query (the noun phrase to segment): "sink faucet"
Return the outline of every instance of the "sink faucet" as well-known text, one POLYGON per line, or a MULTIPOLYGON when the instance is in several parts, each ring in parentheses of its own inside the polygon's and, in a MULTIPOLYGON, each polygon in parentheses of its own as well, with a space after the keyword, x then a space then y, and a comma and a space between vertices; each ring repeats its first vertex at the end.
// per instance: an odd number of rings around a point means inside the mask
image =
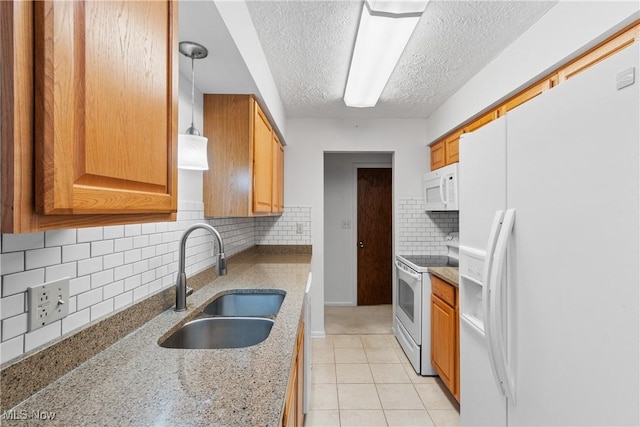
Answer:
MULTIPOLYGON (((222 276, 227 274, 226 261, 224 253, 224 245, 221 237, 218 231, 208 224, 195 224, 186 230, 182 236, 180 245, 179 262, 176 284, 176 311, 186 311, 186 298, 194 291, 190 288, 187 288, 186 284, 187 280, 185 270, 185 255, 186 241, 191 232, 197 229, 203 229, 208 231, 214 236, 218 243, 220 250, 216 257, 216 275, 222 276)), ((215 252, 215 243, 214 250, 215 252)))

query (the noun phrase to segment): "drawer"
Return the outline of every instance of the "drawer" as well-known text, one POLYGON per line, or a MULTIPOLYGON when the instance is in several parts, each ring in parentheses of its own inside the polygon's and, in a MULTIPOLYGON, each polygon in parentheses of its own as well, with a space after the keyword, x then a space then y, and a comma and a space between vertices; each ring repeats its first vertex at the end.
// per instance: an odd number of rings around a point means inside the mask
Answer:
POLYGON ((433 275, 430 275, 431 277, 432 293, 437 296, 452 307, 456 307, 456 291, 455 287, 446 282, 439 278, 433 275))

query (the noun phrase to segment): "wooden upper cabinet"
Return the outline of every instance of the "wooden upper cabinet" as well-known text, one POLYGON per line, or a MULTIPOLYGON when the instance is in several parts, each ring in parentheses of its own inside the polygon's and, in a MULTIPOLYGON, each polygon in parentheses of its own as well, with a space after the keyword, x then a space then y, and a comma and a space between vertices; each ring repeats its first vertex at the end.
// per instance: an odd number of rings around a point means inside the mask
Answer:
POLYGON ((466 125, 463 129, 463 133, 467 133, 472 132, 478 129, 496 119, 498 114, 496 110, 492 110, 477 119, 466 125))
POLYGON ((253 161, 254 165, 253 184, 253 211, 256 213, 271 213, 272 209, 273 164, 274 155, 273 146, 274 143, 273 130, 269 122, 261 108, 256 104, 254 114, 254 132, 253 141, 254 157, 253 161))
POLYGON ((271 205, 272 209, 272 213, 282 213, 284 209, 284 148, 281 144, 279 139, 274 132, 273 145, 273 163, 272 186, 272 200, 271 205))
POLYGON ((634 24, 633 26, 622 31, 618 35, 596 48, 581 56, 558 71, 559 82, 562 82, 575 76, 581 72, 625 48, 629 46, 640 39, 640 25, 634 24))
POLYGON ((2 142, 3 160, 3 192, 2 231, 14 233, 59 228, 174 220, 177 207, 177 103, 178 91, 177 30, 178 14, 176 1, 133 2, 123 1, 94 2, 76 1, 6 1, 0 7, 2 22, 2 85, 7 94, 2 100, 3 120, 2 142))
POLYGON ((203 196, 206 217, 246 217, 256 215, 269 215, 281 212, 277 207, 278 199, 282 205, 277 183, 283 179, 276 166, 278 161, 283 161, 283 157, 276 152, 276 145, 282 149, 276 134, 267 117, 253 96, 247 95, 204 94, 204 119, 203 134, 209 139, 208 150, 210 169, 204 173, 203 196))
POLYGON ((430 155, 431 161, 430 160, 431 171, 459 161, 459 138, 463 131, 459 130, 436 142, 430 146, 430 155))
POLYGON ((176 210, 177 203, 175 187, 175 141, 174 68, 173 5, 168 2, 132 2, 111 0, 107 2, 35 2, 36 96, 40 102, 36 102, 36 208, 40 214, 55 214, 171 212, 176 210))
POLYGON ((445 161, 446 165, 458 162, 459 160, 459 141, 461 132, 456 132, 445 139, 445 161))
POLYGON ((445 142, 446 141, 442 140, 435 143, 430 146, 430 162, 431 170, 434 170, 446 166, 445 146, 445 142))

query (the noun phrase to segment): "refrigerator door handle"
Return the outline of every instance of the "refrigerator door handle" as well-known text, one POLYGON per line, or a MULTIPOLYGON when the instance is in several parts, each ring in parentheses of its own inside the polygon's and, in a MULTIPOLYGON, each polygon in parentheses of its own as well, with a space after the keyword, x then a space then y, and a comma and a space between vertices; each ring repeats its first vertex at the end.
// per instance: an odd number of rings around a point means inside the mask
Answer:
POLYGON ((491 318, 490 324, 492 341, 493 346, 492 351, 495 358, 496 368, 505 394, 510 401, 515 405, 515 391, 513 379, 509 372, 509 368, 507 360, 507 349, 505 343, 503 332, 506 328, 505 320, 503 314, 503 310, 502 297, 505 284, 504 275, 509 239, 515 222, 515 210, 509 208, 505 213, 495 250, 491 275, 493 285, 490 296, 492 310, 490 314, 491 318))
POLYGON ((501 394, 505 394, 503 386, 498 373, 494 351, 495 346, 493 344, 492 329, 491 302, 490 295, 492 292, 492 279, 491 274, 497 242, 504 216, 504 211, 500 210, 495 213, 489 236, 483 272, 482 298, 483 304, 484 334, 488 352, 490 363, 496 384, 501 394))
POLYGON ((445 205, 448 204, 448 200, 446 200, 445 195, 445 178, 443 175, 440 179, 440 183, 439 188, 441 202, 445 205))

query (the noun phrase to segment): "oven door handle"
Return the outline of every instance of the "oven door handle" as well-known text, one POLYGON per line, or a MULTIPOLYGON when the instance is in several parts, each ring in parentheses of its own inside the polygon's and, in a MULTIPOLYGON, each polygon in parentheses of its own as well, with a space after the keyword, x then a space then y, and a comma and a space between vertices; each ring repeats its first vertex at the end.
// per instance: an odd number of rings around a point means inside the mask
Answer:
POLYGON ((402 265, 400 262, 396 261, 395 263, 397 268, 400 273, 408 275, 408 276, 417 281, 421 281, 421 276, 420 274, 416 274, 406 270, 402 265))

